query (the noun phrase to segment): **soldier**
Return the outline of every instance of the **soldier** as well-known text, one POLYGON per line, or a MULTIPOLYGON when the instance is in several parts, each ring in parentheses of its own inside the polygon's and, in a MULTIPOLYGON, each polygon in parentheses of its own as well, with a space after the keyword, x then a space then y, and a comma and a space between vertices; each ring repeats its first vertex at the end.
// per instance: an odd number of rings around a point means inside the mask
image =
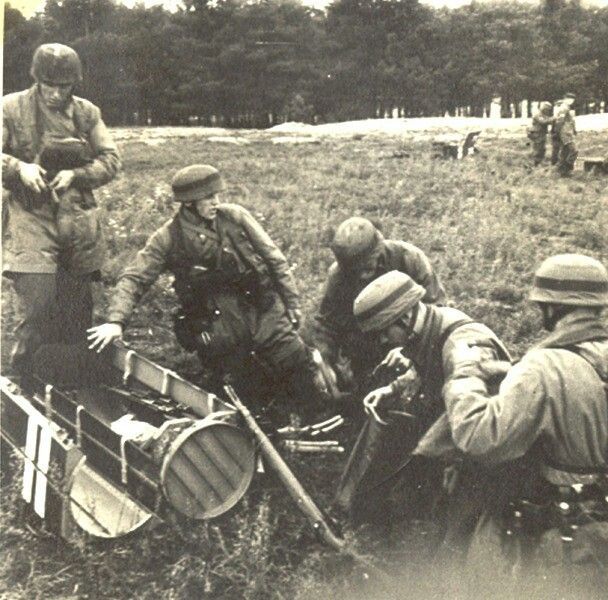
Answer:
MULTIPOLYGON (((385 239, 379 230, 367 219, 360 217, 352 217, 343 222, 337 229, 331 246, 336 259, 329 270, 314 328, 315 344, 328 364, 336 369, 338 376, 344 372, 339 358, 346 358, 355 380, 355 385, 361 387, 374 366, 381 360, 377 345, 370 336, 362 335, 356 326, 353 314, 353 302, 357 295, 366 285, 379 276, 391 270, 398 270, 407 274, 425 289, 424 300, 428 303, 442 303, 445 299, 445 292, 427 257, 419 248, 407 242, 385 239)), ((342 387, 348 382, 342 381, 342 387)))
MULTIPOLYGON (((356 519, 359 511, 366 520, 372 506, 381 520, 387 518, 386 501, 402 469, 407 482, 405 492, 413 497, 407 502, 402 502, 403 508, 409 503, 415 511, 431 504, 438 492, 437 477, 443 475, 443 465, 438 464, 438 459, 452 461, 454 451, 442 398, 442 387, 452 376, 462 345, 477 347, 484 359, 509 360, 508 352, 492 331, 484 325, 476 322, 457 309, 430 305, 423 302, 427 292, 409 276, 397 271, 391 271, 374 280, 357 297, 354 303, 354 318, 363 332, 375 334, 376 341, 384 352, 391 350, 381 365, 388 367, 401 365, 406 372, 388 385, 378 388, 364 398, 365 409, 375 415, 384 404, 398 409, 398 413, 388 425, 373 425, 383 433, 363 436, 352 454, 361 458, 351 460, 342 481, 338 501, 352 510, 356 519), (415 490, 417 486, 428 494, 426 498, 415 490)), ((463 508, 462 525, 465 529, 470 523, 463 508)), ((454 531, 450 535, 457 537, 462 533, 454 531)))
POLYGON ((447 382, 444 393, 453 440, 460 450, 475 461, 492 469, 515 460, 523 461, 528 470, 515 479, 501 502, 487 503, 485 517, 480 522, 470 552, 472 567, 481 569, 480 557, 499 554, 511 572, 525 570, 553 584, 560 597, 572 590, 574 597, 604 597, 608 584, 608 403, 606 383, 608 379, 608 327, 601 313, 608 304, 608 273, 600 262, 584 255, 566 254, 549 257, 536 271, 530 300, 537 303, 542 314, 544 328, 551 333, 511 368, 495 396, 487 387, 477 348, 467 349, 455 366, 453 377, 447 382))
POLYGON ((245 208, 235 204, 220 204, 220 193, 225 187, 219 171, 212 166, 196 164, 180 169, 172 179, 173 199, 181 205, 176 214, 153 234, 131 264, 123 272, 113 293, 108 311, 108 323, 89 329, 90 347, 101 352, 112 340, 120 338, 135 306, 144 293, 163 271, 170 271, 174 277, 174 287, 181 309, 175 317, 175 333, 180 344, 189 351, 197 351, 203 364, 214 373, 217 386, 221 384, 224 375, 231 374, 238 389, 251 399, 259 398, 261 381, 268 380, 274 385, 284 384, 291 397, 314 399, 317 394, 312 378, 315 372, 310 354, 297 331, 301 318, 298 292, 286 259, 260 225, 245 208))
POLYGON ((534 166, 541 165, 546 153, 546 141, 549 125, 553 124, 554 120, 553 115, 553 105, 549 102, 541 102, 537 113, 533 116, 531 125, 528 130, 527 134, 533 145, 533 156, 534 166))
POLYGON ((556 115, 552 133, 556 137, 558 150, 557 155, 557 170, 561 177, 569 177, 573 169, 578 153, 575 141, 576 133, 575 119, 572 109, 575 99, 575 95, 571 93, 567 93, 561 102, 556 115))
POLYGON ((104 259, 104 248, 93 189, 110 181, 116 176, 120 166, 119 155, 102 119, 99 109, 88 101, 73 95, 74 88, 82 78, 81 62, 75 50, 60 44, 43 44, 35 50, 30 71, 35 83, 30 89, 5 96, 3 100, 3 186, 7 191, 8 221, 9 234, 6 238, 4 275, 11 278, 24 317, 17 326, 12 361, 15 376, 27 379, 31 370, 31 359, 41 344, 86 342, 86 330, 92 324, 92 306, 91 281, 98 276, 104 259))

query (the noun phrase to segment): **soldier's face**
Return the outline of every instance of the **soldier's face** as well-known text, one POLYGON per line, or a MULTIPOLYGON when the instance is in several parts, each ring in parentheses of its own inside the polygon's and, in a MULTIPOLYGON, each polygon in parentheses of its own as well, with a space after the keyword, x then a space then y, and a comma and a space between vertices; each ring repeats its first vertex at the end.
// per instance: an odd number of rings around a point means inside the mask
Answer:
POLYGON ((379 341, 382 349, 387 351, 398 346, 403 346, 405 342, 411 333, 406 325, 410 320, 409 315, 405 315, 403 319, 396 322, 386 328, 379 333, 379 341))
POLYGON ((218 194, 216 194, 211 197, 196 201, 194 205, 199 215, 204 218, 209 220, 213 220, 217 213, 217 208, 220 203, 220 198, 218 194))
POLYGON ((39 82, 38 85, 40 94, 45 105, 52 109, 59 109, 64 107, 67 103, 72 95, 73 85, 69 84, 60 85, 51 83, 39 82))
POLYGON ((362 262, 358 269, 358 274, 360 281, 364 282, 369 281, 374 278, 377 268, 378 260, 376 256, 370 256, 362 262))

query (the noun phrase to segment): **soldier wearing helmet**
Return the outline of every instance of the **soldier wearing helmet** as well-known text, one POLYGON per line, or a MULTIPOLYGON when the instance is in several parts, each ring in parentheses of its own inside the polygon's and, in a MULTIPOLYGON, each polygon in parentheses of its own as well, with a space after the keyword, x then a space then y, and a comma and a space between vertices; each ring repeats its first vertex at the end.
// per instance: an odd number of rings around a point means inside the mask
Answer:
POLYGON ((31 69, 34 85, 27 90, 7 95, 3 99, 3 145, 2 152, 3 186, 7 199, 3 221, 8 220, 3 274, 11 279, 22 309, 23 318, 17 328, 12 360, 15 375, 28 378, 33 354, 42 343, 73 343, 86 340, 86 329, 91 326, 92 314, 91 282, 103 264, 104 248, 97 209, 92 190, 112 180, 119 170, 120 162, 116 146, 109 135, 98 108, 86 100, 73 95, 74 88, 82 78, 82 66, 77 53, 63 44, 42 44, 34 53, 31 69))
POLYGON ((359 292, 375 278, 391 270, 398 270, 408 275, 425 289, 424 301, 428 303, 442 303, 445 299, 445 292, 430 262, 422 250, 407 242, 385 239, 375 225, 364 217, 351 217, 340 224, 335 233, 331 246, 336 260, 329 269, 314 327, 315 343, 325 360, 342 374, 342 385, 346 384, 344 372, 352 370, 355 385, 364 386, 367 376, 380 359, 377 346, 369 336, 361 334, 356 325, 353 313, 353 302, 359 292), (347 364, 351 369, 340 368, 347 364))
POLYGON ((608 375, 608 326, 601 313, 608 304, 608 272, 598 260, 579 254, 561 254, 546 259, 536 271, 530 299, 539 306, 548 336, 528 352, 508 373, 496 394, 492 394, 483 378, 477 351, 471 348, 456 367, 454 377, 447 383, 444 393, 453 441, 464 455, 491 468, 517 461, 525 463, 528 469, 500 504, 488 505, 472 549, 471 564, 482 570, 487 567, 479 560, 494 553, 483 541, 493 539, 507 550, 502 558, 522 556, 527 564, 510 565, 531 576, 554 578, 555 588, 568 597, 600 597, 605 592, 608 561, 608 398, 606 394, 608 375), (547 565, 557 566, 557 572, 547 570, 547 565))
POLYGON ((569 177, 573 171, 578 152, 576 145, 576 137, 577 133, 576 129, 574 113, 572 107, 575 101, 575 95, 568 92, 560 102, 555 115, 555 120, 552 129, 552 135, 554 144, 553 155, 554 160, 553 164, 557 164, 558 173, 563 177, 569 177))
POLYGON ((301 318, 299 295, 286 258, 257 221, 246 209, 236 204, 222 203, 223 178, 217 169, 209 165, 196 164, 180 169, 172 179, 173 196, 179 207, 175 215, 151 236, 144 247, 120 276, 108 310, 108 323, 89 329, 90 348, 100 351, 121 335, 138 301, 163 271, 169 271, 174 276, 174 287, 180 306, 174 320, 176 337, 185 350, 197 352, 202 363, 214 376, 209 385, 221 386, 224 376, 230 375, 236 388, 252 401, 267 400, 279 390, 294 399, 303 401, 297 409, 306 411, 314 407, 313 400, 319 395, 314 379, 316 371, 311 355, 297 331, 301 318))
MULTIPOLYGON (((375 418, 367 424, 367 434, 361 437, 341 483, 339 501, 353 511, 355 518, 367 518, 371 507, 377 509, 379 518, 384 521, 388 513, 386 502, 400 472, 408 482, 399 489, 410 490, 411 497, 398 503, 403 507, 428 507, 434 504, 433 495, 440 493, 443 465, 439 461, 451 461, 455 452, 450 436, 442 395, 443 384, 452 377, 463 347, 478 347, 484 359, 507 361, 509 357, 507 350, 489 328, 475 321, 457 309, 431 305, 424 302, 426 290, 405 273, 391 271, 374 280, 364 288, 354 301, 354 317, 361 330, 371 335, 385 357, 379 368, 401 367, 403 374, 368 394, 364 400, 364 407, 375 418), (379 420, 388 421, 385 426, 379 420)), ((458 536, 466 532, 450 532, 449 543, 455 543, 458 536)))
POLYGON ((533 116, 531 125, 528 129, 527 134, 532 143, 533 149, 533 158, 534 166, 541 164, 546 155, 546 141, 549 125, 554 124, 553 107, 551 103, 545 101, 540 103, 538 111, 533 116))

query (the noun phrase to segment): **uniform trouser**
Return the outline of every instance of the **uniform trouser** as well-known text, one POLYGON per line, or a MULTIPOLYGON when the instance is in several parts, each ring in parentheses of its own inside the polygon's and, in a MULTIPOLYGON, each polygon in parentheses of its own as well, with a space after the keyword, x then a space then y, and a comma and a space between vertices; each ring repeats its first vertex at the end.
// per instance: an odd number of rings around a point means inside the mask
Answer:
POLYGON ((245 398, 266 404, 272 398, 284 396, 298 404, 299 409, 312 408, 320 395, 315 384, 315 369, 310 352, 288 318, 282 300, 273 292, 258 301, 254 301, 242 294, 228 293, 217 293, 212 302, 214 308, 212 319, 195 328, 209 334, 210 344, 199 349, 199 355, 204 366, 214 371, 216 386, 224 376, 229 375, 235 387, 245 398))
POLYGON ((578 153, 575 143, 572 142, 567 144, 562 144, 559 153, 559 159, 557 167, 558 171, 562 176, 566 176, 570 174, 574 168, 574 166, 578 153))
POLYGON ((533 158, 535 166, 541 164, 546 154, 546 140, 544 136, 541 138, 532 140, 533 152, 533 158))
POLYGON ((21 319, 15 330, 16 341, 12 354, 12 367, 16 375, 27 378, 32 373, 32 360, 36 351, 41 345, 58 343, 75 344, 86 340, 86 330, 91 326, 93 305, 91 286, 91 274, 75 276, 60 268, 56 273, 12 273, 13 283, 20 307, 21 319))
POLYGON ((555 138, 552 137, 552 143, 551 164, 553 165, 557 165, 559 159, 559 155, 561 147, 561 143, 559 139, 555 138))

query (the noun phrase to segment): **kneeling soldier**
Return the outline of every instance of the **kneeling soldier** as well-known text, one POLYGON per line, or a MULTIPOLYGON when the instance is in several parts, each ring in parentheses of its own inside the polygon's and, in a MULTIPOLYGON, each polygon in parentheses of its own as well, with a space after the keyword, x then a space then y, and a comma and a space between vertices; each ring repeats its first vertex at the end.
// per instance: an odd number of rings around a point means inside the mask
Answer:
MULTIPOLYGON (((508 571, 526 569, 526 582, 534 575, 550 590, 566 597, 602 598, 608 588, 608 402, 606 383, 608 379, 608 328, 600 313, 608 304, 608 273, 600 262, 584 255, 565 254, 547 258, 537 270, 530 299, 537 303, 542 313, 544 327, 551 333, 511 368, 495 396, 488 388, 480 369, 480 356, 475 348, 469 350, 469 359, 460 361, 444 391, 452 437, 459 450, 472 459, 491 468, 518 459, 526 464, 526 477, 519 476, 501 503, 496 498, 487 505, 485 518, 480 521, 471 551, 471 567, 482 577, 484 557, 501 554, 508 571)), ((497 573, 493 564, 487 572, 497 573)))
MULTIPOLYGON (((360 451, 362 465, 358 466, 352 461, 342 481, 339 502, 350 506, 356 520, 367 520, 371 507, 382 520, 390 519, 385 503, 398 480, 409 501, 397 500, 412 517, 420 518, 440 495, 444 466, 452 464, 455 451, 450 435, 442 394, 443 384, 451 378, 462 348, 469 345, 479 348, 483 358, 509 360, 508 352, 492 331, 455 308, 435 306, 423 303, 425 289, 402 272, 392 271, 374 280, 357 297, 354 303, 354 316, 362 332, 375 333, 377 343, 384 352, 391 350, 381 365, 389 367, 400 365, 407 371, 391 383, 368 394, 364 400, 367 410, 374 414, 393 400, 400 409, 388 425, 373 426, 379 431, 376 436, 371 430, 368 439, 369 451, 360 451), (399 396, 408 396, 405 407, 399 396), (376 451, 375 461, 368 458, 376 451)), ((472 499, 464 498, 460 510, 461 530, 450 532, 452 544, 456 537, 467 535, 471 519, 467 517, 467 506, 472 499)), ((471 478, 476 480, 476 474, 471 472, 471 478)))
POLYGON ((180 170, 173 178, 172 185, 175 201, 181 203, 178 212, 149 238, 145 246, 122 274, 112 295, 107 323, 89 329, 90 347, 100 351, 114 339, 120 338, 135 306, 144 293, 163 271, 170 271, 174 277, 174 288, 180 304, 180 311, 175 317, 175 330, 179 343, 188 351, 197 351, 204 366, 212 369, 218 384, 226 374, 233 375, 236 388, 250 397, 261 392, 254 384, 253 391, 248 389, 253 381, 270 380, 275 385, 283 384, 290 396, 314 398, 317 389, 313 384, 314 368, 309 351, 297 331, 301 316, 298 293, 286 259, 265 231, 246 209, 236 204, 220 204, 219 193, 225 188, 218 169, 208 165, 193 165, 180 170))

